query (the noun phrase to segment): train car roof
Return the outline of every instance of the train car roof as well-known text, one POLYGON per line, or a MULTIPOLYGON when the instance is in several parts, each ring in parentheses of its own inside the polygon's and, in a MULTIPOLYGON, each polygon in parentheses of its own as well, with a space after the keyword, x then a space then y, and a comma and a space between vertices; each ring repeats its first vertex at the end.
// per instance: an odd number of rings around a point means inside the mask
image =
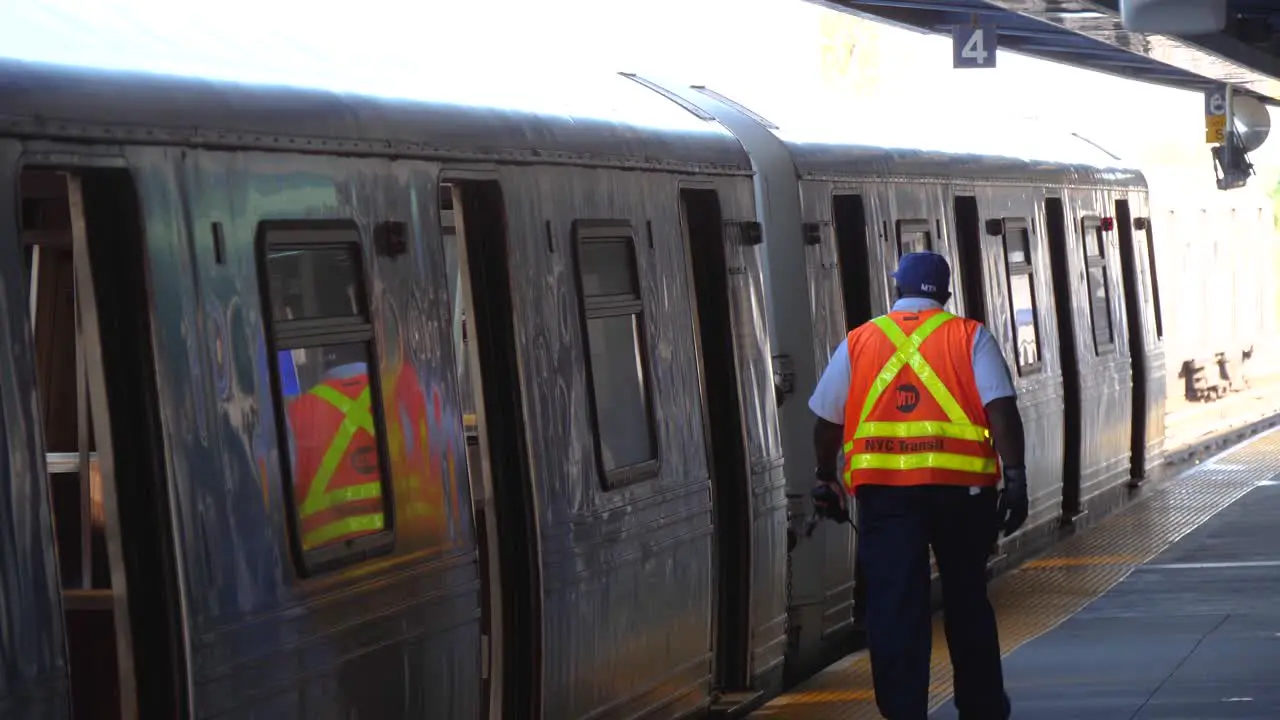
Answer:
MULTIPOLYGON (((195 32, 200 18, 186 18, 187 33, 170 18, 158 29, 146 12, 117 18, 121 10, 69 9, 35 4, 17 6, 0 27, 0 70, 0 133, 84 141, 273 149, 300 152, 656 168, 685 172, 750 173, 750 160, 734 136, 720 124, 614 73, 539 69, 535 63, 484 64, 483 47, 471 56, 446 54, 429 61, 421 50, 393 43, 384 50, 355 51, 324 37, 276 38, 271 28, 257 28, 258 36, 228 36, 226 31, 195 32)), ((981 119, 1001 114, 983 105, 957 113, 878 107, 849 112, 820 108, 823 98, 782 99, 789 85, 767 80, 753 85, 748 108, 765 100, 764 115, 787 115, 776 132, 790 147, 799 174, 807 178, 918 177, 1146 185, 1140 175, 1068 133, 1017 133, 1004 121, 993 127, 981 119)))
POLYGON ((979 106, 971 112, 940 112, 870 103, 856 104, 840 98, 809 97, 800 102, 755 88, 743 88, 747 96, 730 98, 717 93, 719 101, 765 124, 788 147, 801 178, 814 179, 928 178, 965 181, 1026 181, 1051 184, 1081 184, 1146 188, 1142 173, 1097 144, 1057 124, 1008 118, 979 106))
POLYGON ((851 118, 848 122, 831 125, 819 132, 806 127, 780 128, 775 132, 790 148, 801 176, 843 178, 863 176, 918 177, 986 181, 1022 181, 1134 187, 1146 187, 1142 173, 1085 139, 1061 129, 1041 127, 1025 121, 1009 120, 991 122, 943 116, 924 115, 918 116, 851 118))
POLYGON ((171 144, 242 149, 257 148, 319 153, 654 168, 683 172, 750 173, 749 159, 735 138, 719 124, 695 117, 631 80, 608 72, 583 73, 581 77, 547 76, 536 71, 505 67, 486 74, 450 69, 431 73, 370 70, 363 80, 348 68, 343 78, 349 90, 333 89, 331 68, 316 67, 290 84, 197 76, 26 59, 0 58, 0 134, 117 143, 171 144))

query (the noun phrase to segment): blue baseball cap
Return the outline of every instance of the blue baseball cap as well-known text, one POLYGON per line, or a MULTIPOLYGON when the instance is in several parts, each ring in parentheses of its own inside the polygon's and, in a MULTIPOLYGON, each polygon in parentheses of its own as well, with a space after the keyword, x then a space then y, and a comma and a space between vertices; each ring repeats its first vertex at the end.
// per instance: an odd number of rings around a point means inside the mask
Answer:
POLYGON ((914 295, 937 296, 949 292, 950 268, 944 256, 931 252, 912 252, 901 257, 898 268, 892 275, 903 295, 914 295))

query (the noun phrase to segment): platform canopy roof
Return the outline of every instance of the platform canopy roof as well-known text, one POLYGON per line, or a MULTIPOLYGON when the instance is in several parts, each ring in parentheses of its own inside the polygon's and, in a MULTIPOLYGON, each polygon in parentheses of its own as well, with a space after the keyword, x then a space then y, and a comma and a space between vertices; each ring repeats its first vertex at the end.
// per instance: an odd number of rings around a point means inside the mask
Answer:
POLYGON ((1207 35, 1181 36, 1127 31, 1122 24, 1117 0, 904 0, 809 0, 820 5, 928 32, 950 34, 955 26, 967 26, 977 22, 993 24, 997 28, 999 48, 1124 77, 1195 91, 1205 91, 1220 83, 1230 83, 1236 90, 1255 96, 1269 104, 1280 105, 1280 0, 1227 0, 1228 18, 1224 31, 1207 35))

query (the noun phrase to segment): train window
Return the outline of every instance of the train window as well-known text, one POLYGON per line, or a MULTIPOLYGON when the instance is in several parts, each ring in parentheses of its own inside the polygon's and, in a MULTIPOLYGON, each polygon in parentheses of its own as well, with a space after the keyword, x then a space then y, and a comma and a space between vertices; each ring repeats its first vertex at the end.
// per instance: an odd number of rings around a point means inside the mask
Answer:
POLYGON ((588 349, 587 369, 591 390, 591 403, 596 432, 597 452, 606 488, 613 488, 655 476, 658 466, 658 454, 651 402, 650 377, 646 352, 643 300, 636 263, 634 239, 629 224, 609 221, 577 221, 574 226, 576 259, 584 327, 588 349))
POLYGON ((914 252, 928 252, 932 250, 931 233, 928 221, 924 220, 899 220, 897 224, 899 251, 899 257, 914 252))
POLYGON ((1004 243, 1008 270, 1010 307, 1015 346, 1016 362, 1020 377, 1040 371, 1041 363, 1039 352, 1037 306, 1034 287, 1034 270, 1031 262, 1029 230, 1025 222, 1019 219, 1005 219, 1004 243))
POLYGON ((1084 240, 1085 252, 1087 257, 1102 257, 1102 231, 1100 225, 1095 222, 1091 224, 1089 221, 1085 221, 1084 230, 1084 240))
POLYGON ((393 529, 381 390, 378 377, 373 328, 362 268, 360 236, 354 224, 343 222, 263 222, 258 231, 262 270, 267 279, 264 302, 271 310, 267 331, 275 361, 271 377, 281 412, 278 419, 283 474, 291 482, 292 530, 302 572, 311 573, 353 562, 390 548, 393 529))
MULTIPOLYGON (((356 268, 358 248, 336 246, 305 252, 288 251, 268 252, 268 266, 271 277, 272 318, 277 321, 328 318, 355 318, 364 314, 363 300, 358 292, 356 268)), ((276 244, 303 237, 295 230, 285 230, 271 235, 276 244)), ((318 242, 340 237, 331 230, 322 230, 310 235, 318 242)))
POLYGON ((1006 230, 1005 238, 1008 256, 1007 261, 1011 263, 1030 265, 1029 238, 1026 228, 1018 227, 1011 227, 1006 230))
POLYGON ((1103 250, 1104 244, 1101 227, 1097 220, 1085 219, 1082 224, 1083 229, 1087 287, 1089 298, 1090 318, 1093 334, 1096 356, 1114 347, 1114 332, 1110 310, 1108 275, 1103 250))
POLYGON ((591 298, 627 297, 639 299, 638 286, 635 270, 633 248, 628 240, 606 240, 602 241, 585 242, 580 245, 579 254, 584 296, 591 298))

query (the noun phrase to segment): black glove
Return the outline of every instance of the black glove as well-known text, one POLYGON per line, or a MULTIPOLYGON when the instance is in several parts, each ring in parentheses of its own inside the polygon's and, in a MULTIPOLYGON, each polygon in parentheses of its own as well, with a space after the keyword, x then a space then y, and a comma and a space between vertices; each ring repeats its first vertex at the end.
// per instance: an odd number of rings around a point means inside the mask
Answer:
POLYGON ((1012 535, 1024 524, 1028 516, 1029 508, 1029 501, 1025 466, 1011 467, 1006 466, 1003 471, 1004 479, 1004 487, 1000 492, 997 509, 997 516, 1000 527, 1004 532, 1005 537, 1012 535))
POLYGON ((811 492, 816 515, 824 519, 829 519, 841 524, 850 523, 851 521, 843 493, 843 488, 836 489, 831 481, 820 481, 811 492))

